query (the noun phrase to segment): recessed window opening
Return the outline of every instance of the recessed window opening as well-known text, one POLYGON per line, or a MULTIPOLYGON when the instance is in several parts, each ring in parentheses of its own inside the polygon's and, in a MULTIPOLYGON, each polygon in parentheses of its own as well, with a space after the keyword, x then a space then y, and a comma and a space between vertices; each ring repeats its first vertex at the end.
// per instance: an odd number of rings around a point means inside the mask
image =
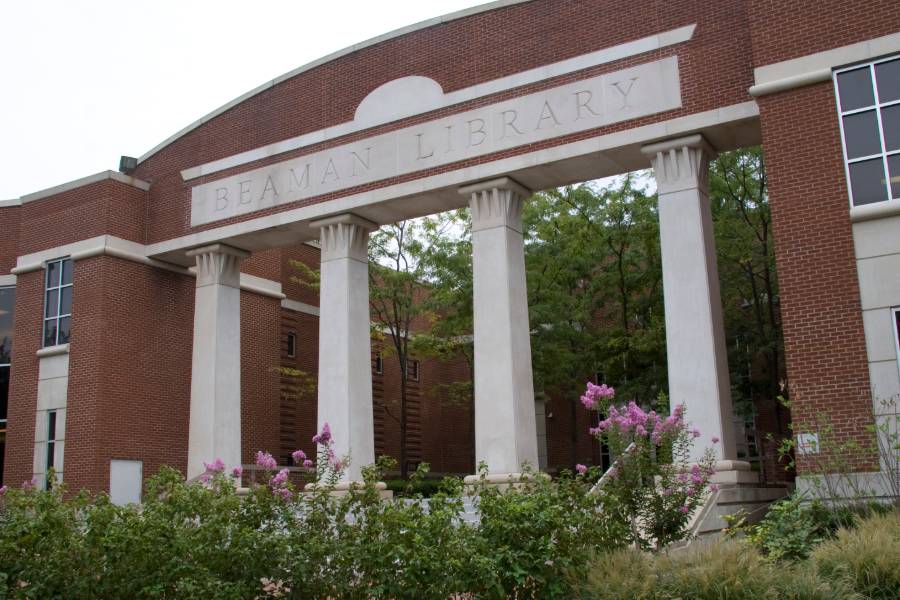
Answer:
POLYGON ((834 75, 845 161, 845 169, 852 206, 900 200, 900 55, 835 71, 834 75))
POLYGON ((408 379, 412 381, 419 381, 420 374, 419 370, 420 368, 420 364, 418 360, 408 360, 408 379))
POLYGON ((374 366, 374 373, 378 375, 383 375, 383 361, 382 354, 378 353, 375 357, 374 366))
POLYGON ((47 262, 45 269, 45 302, 43 332, 43 347, 47 347, 69 343, 71 320, 72 296, 72 261, 69 257, 47 262))
POLYGON ((50 411, 48 414, 48 431, 46 460, 47 480, 47 488, 51 488, 52 482, 50 479, 50 470, 54 468, 55 464, 56 429, 57 421, 57 411, 50 411))
POLYGON ((290 331, 287 335, 287 356, 293 359, 296 355, 296 332, 290 331))
POLYGON ((897 357, 898 367, 898 371, 900 371, 900 307, 894 307, 892 310, 895 340, 895 349, 897 357))

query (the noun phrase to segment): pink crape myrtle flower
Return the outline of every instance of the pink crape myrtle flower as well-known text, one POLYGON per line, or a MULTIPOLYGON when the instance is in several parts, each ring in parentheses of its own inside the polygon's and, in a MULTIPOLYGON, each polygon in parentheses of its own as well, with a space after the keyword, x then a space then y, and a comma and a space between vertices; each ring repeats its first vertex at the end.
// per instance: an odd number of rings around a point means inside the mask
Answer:
POLYGON ((586 392, 580 399, 583 406, 589 410, 594 409, 600 399, 612 399, 615 395, 615 389, 604 384, 598 385, 588 382, 586 392))
POLYGON ((258 451, 256 457, 256 464, 261 467, 267 470, 273 470, 277 468, 277 463, 273 456, 269 452, 258 451))
POLYGON ((324 422, 321 431, 312 438, 313 443, 321 445, 327 445, 331 440, 331 433, 329 424, 326 422, 324 422))
POLYGON ((306 468, 312 468, 314 463, 311 459, 308 458, 303 461, 303 466, 306 468))
POLYGON ((273 476, 270 483, 274 486, 282 486, 287 482, 289 474, 289 469, 285 468, 279 471, 275 476, 273 476))
POLYGON ((689 512, 689 507, 685 505, 683 505, 678 509, 681 513, 686 514, 689 512))
POLYGON ((21 488, 24 490, 30 490, 36 488, 37 482, 37 477, 33 477, 31 480, 27 480, 22 483, 21 488))
POLYGON ((4 485, 2 486, 0 486, 0 496, 3 496, 8 490, 8 486, 4 485))
POLYGON ((242 466, 235 466, 232 470, 232 476, 236 478, 240 478, 242 475, 243 471, 242 466))
POLYGON ((586 474, 588 471, 588 467, 583 464, 576 464, 575 468, 578 473, 582 475, 586 474))
POLYGON ((308 458, 303 450, 297 450, 292 453, 292 458, 295 464, 301 464, 308 458))
POLYGON ((712 492, 718 491, 719 488, 717 484, 710 484, 709 486, 709 490, 712 492))
POLYGON ((290 500, 292 497, 292 493, 290 489, 286 487, 280 487, 273 490, 273 494, 279 497, 283 500, 290 500))
POLYGON ((711 439, 711 443, 715 444, 719 443, 720 440, 721 439, 716 436, 713 436, 711 439))
POLYGON ((224 472, 225 468, 225 464, 220 458, 216 458, 212 463, 208 463, 204 462, 204 466, 207 472, 212 473, 217 473, 224 472))

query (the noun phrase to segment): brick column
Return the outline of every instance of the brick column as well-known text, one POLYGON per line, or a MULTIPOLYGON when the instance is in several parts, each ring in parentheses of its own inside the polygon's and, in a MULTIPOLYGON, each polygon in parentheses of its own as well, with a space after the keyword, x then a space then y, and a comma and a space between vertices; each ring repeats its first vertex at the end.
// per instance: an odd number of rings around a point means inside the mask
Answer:
POLYGON ((522 205, 532 193, 507 177, 461 188, 460 193, 469 196, 472 222, 474 309, 474 346, 475 442, 476 462, 485 461, 493 479, 504 480, 511 474, 519 473, 522 462, 538 468, 538 457, 522 227, 522 205))
POLYGON ((370 314, 367 245, 369 232, 377 228, 376 224, 351 214, 344 214, 312 222, 309 226, 320 229, 321 253, 319 338, 318 428, 328 421, 335 441, 334 450, 339 457, 349 453, 351 457, 349 468, 344 473, 343 482, 362 481, 361 468, 374 462, 374 426, 372 396, 370 314))
POLYGON ((220 457, 229 468, 241 464, 240 307, 240 263, 250 253, 222 244, 216 244, 188 251, 186 255, 196 258, 196 280, 188 459, 187 478, 191 479, 205 472, 204 463, 220 457))
POLYGON ((735 435, 733 429, 730 385, 712 219, 708 195, 708 163, 716 154, 702 136, 695 135, 644 146, 641 151, 651 160, 657 182, 668 365, 670 405, 685 404, 686 420, 702 432, 702 437, 694 446, 691 458, 699 458, 713 435, 722 441, 714 446, 719 460, 736 458, 735 435))

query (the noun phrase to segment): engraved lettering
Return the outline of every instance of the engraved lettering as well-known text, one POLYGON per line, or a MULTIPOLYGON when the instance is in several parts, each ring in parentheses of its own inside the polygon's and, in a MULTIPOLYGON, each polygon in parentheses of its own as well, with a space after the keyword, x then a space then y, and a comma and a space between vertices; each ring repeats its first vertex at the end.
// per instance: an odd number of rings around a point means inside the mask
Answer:
POLYGON ((423 146, 422 142, 423 134, 416 134, 417 140, 417 160, 420 160, 431 157, 435 154, 433 149, 427 154, 423 154, 423 146))
POLYGON ((602 116, 589 106, 593 98, 592 92, 588 90, 582 90, 574 93, 576 100, 577 112, 576 121, 586 117, 582 117, 582 109, 585 109, 590 112, 592 116, 602 116))
POLYGON ((273 201, 277 200, 279 194, 278 193, 274 182, 271 175, 267 175, 266 182, 264 188, 259 198, 258 202, 262 202, 266 198, 267 193, 271 192, 273 196, 273 201))
POLYGON ((521 135, 524 133, 516 127, 515 122, 518 116, 517 111, 513 109, 502 111, 502 132, 499 139, 503 139, 507 137, 506 134, 507 127, 511 128, 517 134, 521 135))
POLYGON ((220 187, 215 189, 215 211, 224 210, 228 205, 228 187, 220 187))
POLYGON ((548 101, 544 101, 544 103, 535 130, 539 130, 543 127, 545 120, 553 120, 553 126, 559 126, 560 123, 550 105, 548 101))
POLYGON ((637 77, 633 77, 625 82, 616 82, 611 85, 623 96, 621 109, 629 108, 628 97, 632 90, 637 79, 637 77))
POLYGON ((352 165, 352 171, 351 176, 356 176, 357 174, 356 168, 358 162, 366 171, 370 170, 371 147, 365 147, 365 160, 362 159, 357 152, 351 150, 351 153, 355 159, 352 165))
POLYGON ((336 169, 333 159, 329 159, 321 181, 322 184, 326 183, 330 176, 334 181, 338 181, 340 178, 336 169))
POLYGON ((486 123, 484 119, 478 118, 468 121, 468 142, 467 147, 477 146, 483 143, 487 137, 487 135, 484 129, 486 123), (477 142, 473 141, 474 134, 479 134, 480 138, 477 142), (473 128, 473 124, 478 123, 478 128, 473 128))
POLYGON ((290 167, 289 193, 294 191, 294 185, 296 185, 298 189, 303 189, 309 187, 309 180, 310 164, 308 163, 304 165, 302 175, 298 181, 297 175, 294 169, 290 167))
POLYGON ((239 183, 239 204, 250 204, 252 200, 250 196, 251 190, 251 186, 252 180, 245 180, 240 182, 239 183))

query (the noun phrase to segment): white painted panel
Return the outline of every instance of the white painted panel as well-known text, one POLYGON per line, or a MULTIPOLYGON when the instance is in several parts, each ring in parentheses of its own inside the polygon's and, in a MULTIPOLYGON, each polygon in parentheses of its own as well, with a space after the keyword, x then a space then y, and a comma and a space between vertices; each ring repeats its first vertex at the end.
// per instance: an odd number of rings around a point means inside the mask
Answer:
POLYGON ((900 253, 861 260, 857 261, 862 306, 863 310, 895 306, 900 305, 900 253))
POLYGON ((142 480, 142 461, 126 460, 110 460, 110 499, 114 504, 121 505, 141 502, 142 480))
POLYGON ((37 410, 48 410, 62 408, 66 407, 67 399, 68 377, 59 377, 59 378, 40 380, 38 384, 37 410))
POLYGON ((897 355, 894 328, 894 317, 891 308, 882 308, 863 311, 863 320, 865 333, 867 352, 869 362, 895 360, 897 355))
POLYGON ((869 363, 869 371, 872 390, 874 408, 877 413, 892 412, 900 408, 900 374, 896 360, 889 360, 869 363), (891 408, 892 402, 895 408, 891 408))
POLYGON ((68 377, 69 361, 69 353, 63 353, 61 354, 41 357, 39 363, 39 380, 43 380, 64 377, 68 377))
POLYGON ((194 187, 192 191, 191 225, 195 226, 393 177, 603 126, 681 107, 681 97, 677 57, 667 58, 497 103, 282 162, 194 187))
POLYGON ((889 254, 900 254, 900 214, 890 217, 854 223, 853 232, 856 256, 858 259, 869 258, 889 254))

